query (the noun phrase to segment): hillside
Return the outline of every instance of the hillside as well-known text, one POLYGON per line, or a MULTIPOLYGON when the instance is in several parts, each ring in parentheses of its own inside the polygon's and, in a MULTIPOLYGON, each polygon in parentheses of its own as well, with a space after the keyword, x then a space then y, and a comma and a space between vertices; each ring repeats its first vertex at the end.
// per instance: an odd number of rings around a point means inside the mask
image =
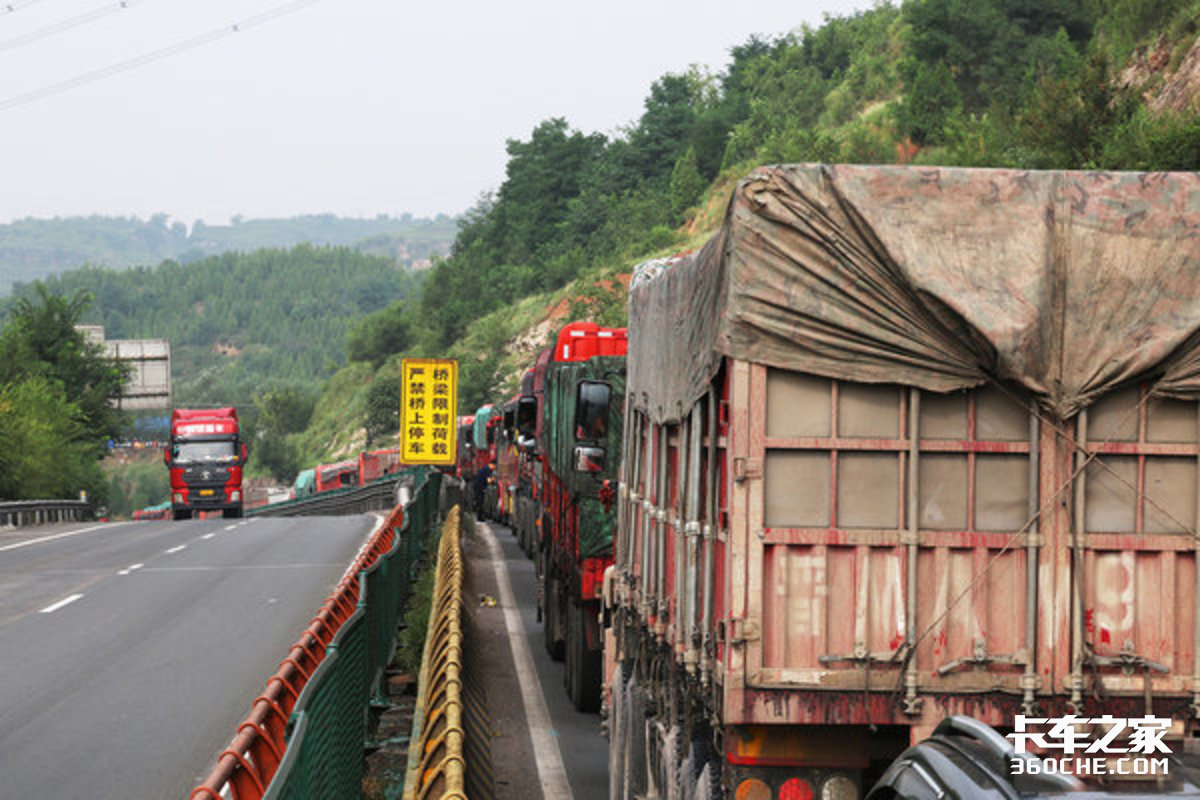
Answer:
POLYGON ((230 251, 247 252, 265 248, 288 248, 305 242, 314 245, 346 246, 391 259, 406 268, 426 266, 431 258, 446 254, 455 234, 455 220, 440 214, 436 219, 418 219, 408 215, 396 218, 382 215, 373 219, 344 218, 331 215, 314 215, 280 219, 234 219, 229 225, 208 225, 198 220, 190 227, 160 214, 147 219, 93 216, 49 219, 21 219, 0 227, 0 297, 11 292, 13 284, 26 283, 86 265, 123 269, 138 266, 150 266, 168 260, 188 263, 230 251))
POLYGON ((457 356, 461 364, 459 413, 470 413, 483 401, 508 397, 535 353, 565 320, 587 318, 619 324, 624 316, 624 294, 612 280, 644 258, 699 246, 719 224, 731 186, 756 164, 782 162, 915 163, 1043 169, 1195 170, 1200 167, 1200 123, 1195 100, 1200 87, 1200 3, 1193 0, 976 0, 909 0, 901 5, 882 2, 873 9, 772 38, 755 38, 731 48, 731 60, 719 74, 696 68, 662 77, 651 86, 641 117, 616 137, 574 131, 564 118, 544 121, 523 141, 509 140, 505 183, 462 218, 449 258, 435 266, 418 299, 389 313, 407 320, 407 346, 352 363, 326 384, 310 429, 293 437, 307 458, 328 457, 363 445, 368 427, 376 438, 386 434, 372 411, 394 388, 401 356, 457 356))
MULTIPOLYGON (((252 407, 255 398, 279 386, 298 386, 308 391, 345 361, 345 340, 354 320, 409 296, 420 284, 421 276, 396 265, 390 258, 365 254, 353 249, 300 245, 287 250, 269 249, 210 257, 186 265, 168 261, 157 266, 120 270, 92 267, 73 270, 44 281, 50 291, 71 296, 82 289, 94 297, 80 322, 104 325, 107 338, 167 338, 172 344, 172 366, 176 403, 182 405, 211 403, 252 407)), ((29 290, 19 287, 18 296, 29 296, 29 290)))

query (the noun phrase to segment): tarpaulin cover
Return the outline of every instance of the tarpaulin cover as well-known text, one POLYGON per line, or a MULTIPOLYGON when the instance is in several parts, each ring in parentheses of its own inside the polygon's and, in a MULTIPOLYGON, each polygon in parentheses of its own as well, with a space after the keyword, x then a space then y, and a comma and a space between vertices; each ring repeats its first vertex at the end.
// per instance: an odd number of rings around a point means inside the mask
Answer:
POLYGON ((486 451, 489 445, 487 438, 487 428, 492 419, 503 414, 501 410, 497 409, 491 404, 486 404, 478 409, 474 415, 473 430, 473 442, 477 450, 486 451))
POLYGON ((638 269, 630 290, 629 387, 635 403, 659 422, 679 420, 704 393, 724 356, 843 380, 903 384, 943 393, 996 379, 1023 385, 1049 411, 1065 419, 1114 387, 1135 379, 1151 380, 1160 395, 1200 398, 1200 175, 1189 173, 1121 173, 934 168, 930 167, 787 165, 758 169, 736 187, 721 229, 698 253, 679 259, 649 263, 638 269))
POLYGON ((626 356, 595 356, 583 362, 550 362, 545 373, 545 424, 542 444, 549 466, 563 483, 580 507, 579 534, 579 556, 584 558, 611 555, 615 511, 606 512, 597 498, 604 479, 610 480, 615 485, 621 456, 624 410, 626 356), (575 425, 578 385, 584 381, 601 381, 609 383, 611 390, 604 439, 594 443, 605 448, 605 467, 601 473, 575 471, 574 451, 578 442, 575 425))

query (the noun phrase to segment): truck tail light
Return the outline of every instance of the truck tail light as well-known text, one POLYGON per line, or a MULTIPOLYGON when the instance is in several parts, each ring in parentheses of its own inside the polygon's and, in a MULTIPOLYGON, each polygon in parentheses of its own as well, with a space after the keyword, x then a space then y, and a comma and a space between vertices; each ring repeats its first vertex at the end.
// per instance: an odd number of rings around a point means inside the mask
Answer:
POLYGON ((779 800, 813 800, 814 796, 814 792, 811 784, 806 780, 799 778, 790 778, 781 785, 779 791, 779 800))
POLYGON ((764 782, 756 778, 749 778, 741 782, 737 787, 735 794, 735 800, 771 800, 771 791, 769 786, 764 782))

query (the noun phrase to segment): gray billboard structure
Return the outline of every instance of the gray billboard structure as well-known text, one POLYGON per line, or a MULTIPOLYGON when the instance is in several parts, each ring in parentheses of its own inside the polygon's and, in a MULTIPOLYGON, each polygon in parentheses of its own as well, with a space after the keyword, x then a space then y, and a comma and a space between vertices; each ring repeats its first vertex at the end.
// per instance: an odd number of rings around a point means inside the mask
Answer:
POLYGON ((116 404, 122 410, 163 409, 172 407, 171 350, 169 341, 164 339, 130 339, 108 340, 104 338, 104 328, 100 326, 78 326, 88 340, 101 344, 109 357, 127 362, 131 367, 130 375, 116 404))

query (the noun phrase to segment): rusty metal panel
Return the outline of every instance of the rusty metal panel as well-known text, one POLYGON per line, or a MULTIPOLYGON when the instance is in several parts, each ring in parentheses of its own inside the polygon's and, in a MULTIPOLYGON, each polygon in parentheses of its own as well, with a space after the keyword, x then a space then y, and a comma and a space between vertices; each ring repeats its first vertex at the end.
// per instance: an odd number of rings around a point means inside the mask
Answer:
POLYGON ((1135 530, 1136 508, 1137 459, 1133 457, 1107 456, 1090 463, 1085 472, 1085 521, 1086 529, 1091 532, 1131 532, 1135 530))
MULTIPOLYGON (((987 455, 977 457, 975 475, 975 520, 973 528, 980 531, 1020 531, 1029 518, 1029 470, 1028 457, 1024 455, 987 455)), ((1024 422, 1028 430, 1028 419, 1024 422)))
POLYGON ((966 530, 968 501, 967 493, 968 479, 968 461, 965 456, 945 454, 927 454, 919 460, 919 525, 921 529, 938 530, 966 530))
POLYGON ((1029 436, 1029 410, 1013 392, 994 386, 986 386, 973 393, 976 412, 975 438, 982 440, 1011 441, 1027 441, 1029 436))
POLYGON ((1136 412, 1139 398, 1139 391, 1137 387, 1129 387, 1101 397, 1088 411, 1088 427, 1087 434, 1089 442, 1109 441, 1118 442, 1130 442, 1138 440, 1138 416, 1136 412))
POLYGON ((899 526, 900 512, 900 495, 894 488, 898 486, 900 470, 899 457, 896 453, 841 453, 838 459, 837 492, 838 524, 840 528, 879 528, 894 529, 899 526))
POLYGON ((765 458, 765 524, 769 527, 827 527, 830 523, 830 457, 828 453, 779 451, 768 451, 765 458))
POLYGON ((767 377, 766 392, 766 432, 768 436, 829 436, 831 432, 831 380, 783 370, 770 370, 767 377))
POLYGON ((843 437, 862 438, 895 439, 899 434, 899 388, 895 386, 868 385, 838 382, 838 435, 843 437))
POLYGON ((1196 444, 1198 439, 1196 402, 1151 397, 1147 404, 1148 425, 1147 430, 1147 441, 1155 443, 1177 443, 1196 444))
MULTIPOLYGON (((1182 533, 1196 529, 1197 485, 1197 467, 1195 458, 1180 458, 1161 457, 1147 459, 1145 470, 1145 488, 1144 533, 1182 533)), ((1194 409, 1190 417, 1195 420, 1194 409)))
POLYGON ((919 435, 923 439, 963 440, 967 438, 968 427, 967 422, 967 394, 963 392, 954 392, 946 394, 925 393, 922 398, 921 416, 919 422, 919 435))

